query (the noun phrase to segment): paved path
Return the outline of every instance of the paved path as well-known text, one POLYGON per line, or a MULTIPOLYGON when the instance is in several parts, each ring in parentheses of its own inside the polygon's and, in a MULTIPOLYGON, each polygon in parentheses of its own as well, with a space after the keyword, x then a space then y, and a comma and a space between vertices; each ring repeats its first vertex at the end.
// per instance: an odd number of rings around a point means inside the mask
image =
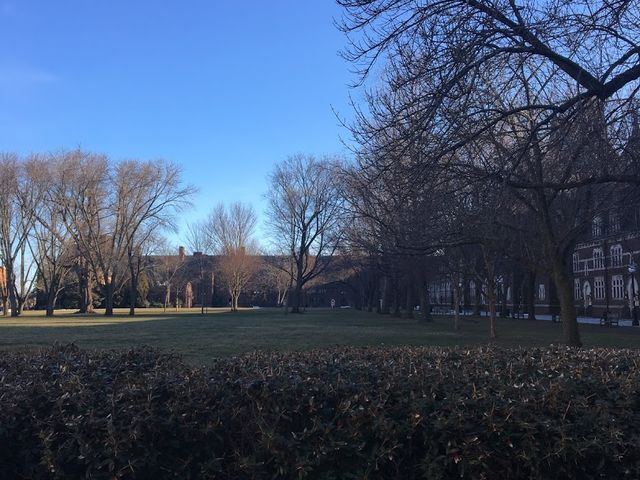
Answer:
MULTIPOLYGON (((599 325, 600 323, 599 317, 590 317, 578 316, 578 322, 584 324, 592 324, 599 325)), ((551 321, 552 319, 551 314, 536 314, 536 320, 543 321, 551 321)), ((619 326, 630 327, 632 326, 632 319, 619 319, 619 326)), ((519 319, 527 319, 527 314, 523 314, 519 319)), ((481 316, 488 316, 488 312, 481 312, 481 316)), ((453 311, 443 313, 445 314, 453 315, 453 311)), ((465 315, 470 315, 473 313, 467 310, 465 315)))

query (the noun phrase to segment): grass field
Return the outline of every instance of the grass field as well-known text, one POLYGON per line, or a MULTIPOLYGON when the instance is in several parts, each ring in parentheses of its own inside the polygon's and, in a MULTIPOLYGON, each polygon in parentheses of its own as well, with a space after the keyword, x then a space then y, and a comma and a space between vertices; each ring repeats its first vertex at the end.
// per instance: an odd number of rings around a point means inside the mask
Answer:
MULTIPOLYGON (((216 357, 232 355, 257 349, 276 350, 299 350, 340 345, 364 346, 373 345, 418 345, 461 346, 489 344, 487 318, 465 317, 460 331, 454 331, 451 317, 437 317, 433 323, 424 324, 412 319, 404 319, 353 310, 312 310, 300 315, 284 315, 281 310, 270 309, 248 310, 232 313, 224 309, 210 309, 208 314, 202 316, 199 309, 163 312, 156 309, 140 309, 135 317, 129 317, 126 310, 117 311, 115 316, 108 318, 101 315, 81 316, 68 312, 57 312, 55 317, 47 318, 40 312, 27 312, 19 318, 0 317, 0 349, 18 349, 48 346, 55 342, 74 343, 83 348, 113 349, 139 345, 148 345, 183 355, 185 360, 197 364, 206 364, 216 357)), ((506 346, 542 346, 560 342, 562 325, 544 321, 500 319, 498 323, 498 339, 493 343, 506 346)), ((584 346, 597 346, 640 347, 640 328, 625 327, 605 328, 594 325, 580 325, 584 346)))

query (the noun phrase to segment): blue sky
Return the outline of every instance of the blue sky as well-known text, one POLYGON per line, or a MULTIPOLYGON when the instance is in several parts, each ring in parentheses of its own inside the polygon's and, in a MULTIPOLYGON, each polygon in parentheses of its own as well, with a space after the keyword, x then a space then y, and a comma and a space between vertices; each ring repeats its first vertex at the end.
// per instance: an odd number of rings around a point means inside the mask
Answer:
POLYGON ((240 200, 253 204, 262 218, 267 175, 274 163, 296 152, 350 156, 340 139, 349 140, 331 108, 348 118, 352 116, 348 95, 357 94, 347 86, 354 78, 349 65, 337 54, 347 41, 332 23, 342 13, 332 0, 217 1, 193 0, 128 0, 0 0, 0 150, 22 153, 53 151, 78 147, 107 154, 116 159, 163 157, 183 165, 185 181, 200 187, 193 209, 183 215, 181 223, 205 216, 215 202, 240 200))

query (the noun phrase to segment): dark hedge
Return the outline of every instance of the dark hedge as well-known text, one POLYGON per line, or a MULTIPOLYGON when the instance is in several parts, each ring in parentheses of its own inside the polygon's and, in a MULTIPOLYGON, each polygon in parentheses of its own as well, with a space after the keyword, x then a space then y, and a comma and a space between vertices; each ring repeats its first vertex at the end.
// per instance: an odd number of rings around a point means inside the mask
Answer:
POLYGON ((0 353, 0 474, 3 478, 54 479, 105 478, 253 479, 500 478, 640 478, 639 351, 602 349, 582 350, 564 348, 526 349, 344 348, 303 353, 257 353, 217 361, 212 368, 200 369, 185 365, 176 357, 145 349, 109 353, 87 352, 68 345, 33 353, 0 353))

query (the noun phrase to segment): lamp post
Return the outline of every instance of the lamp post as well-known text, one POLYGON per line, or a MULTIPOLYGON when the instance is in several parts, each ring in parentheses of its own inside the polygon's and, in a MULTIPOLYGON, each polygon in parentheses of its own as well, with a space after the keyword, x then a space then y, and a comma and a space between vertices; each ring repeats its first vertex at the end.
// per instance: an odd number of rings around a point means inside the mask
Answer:
POLYGON ((636 302, 635 279, 636 266, 633 262, 628 267, 628 271, 630 275, 630 279, 632 290, 632 299, 631 297, 632 305, 632 315, 633 319, 632 324, 634 326, 640 326, 640 324, 638 320, 636 302))

